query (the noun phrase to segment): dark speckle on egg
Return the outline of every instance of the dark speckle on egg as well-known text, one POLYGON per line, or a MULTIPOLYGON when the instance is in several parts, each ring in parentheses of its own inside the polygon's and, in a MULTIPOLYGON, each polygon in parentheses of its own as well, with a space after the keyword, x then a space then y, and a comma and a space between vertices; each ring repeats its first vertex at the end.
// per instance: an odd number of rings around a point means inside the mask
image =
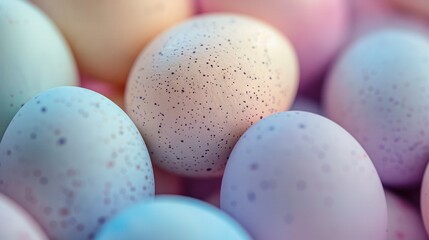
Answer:
POLYGON ((139 56, 130 75, 126 93, 126 107, 127 111, 136 124, 146 141, 153 161, 165 169, 181 175, 199 177, 209 177, 221 175, 232 147, 247 128, 270 114, 287 110, 295 94, 297 86, 297 67, 296 60, 292 47, 277 31, 261 22, 246 17, 231 15, 208 15, 195 18, 180 25, 161 35, 139 56))

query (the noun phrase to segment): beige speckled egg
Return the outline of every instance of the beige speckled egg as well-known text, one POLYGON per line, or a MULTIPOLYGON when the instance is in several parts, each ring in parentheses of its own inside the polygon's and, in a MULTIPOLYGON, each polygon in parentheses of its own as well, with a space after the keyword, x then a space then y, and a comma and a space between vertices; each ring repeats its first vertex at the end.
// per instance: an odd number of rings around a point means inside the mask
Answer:
POLYGON ((160 32, 190 16, 193 11, 192 0, 129 0, 125 1, 67 0, 31 0, 48 14, 56 23, 62 31, 72 47, 79 66, 83 73, 93 78, 116 83, 124 84, 133 62, 143 47, 160 32))
POLYGON ((30 215, 26 213, 23 209, 8 198, 0 194, 0 222, 2 223, 0 226, 0 239, 5 240, 46 240, 48 239, 42 231, 38 224, 34 221, 30 215))
POLYGON ((150 151, 152 160, 161 167, 181 175, 204 177, 217 176, 221 175, 232 147, 244 131, 255 122, 270 114, 288 109, 296 92, 298 81, 297 60, 293 49, 288 41, 272 27, 253 19, 237 15, 220 14, 197 17, 178 26, 161 35, 143 51, 135 63, 130 75, 126 91, 126 110, 141 131, 150 151))

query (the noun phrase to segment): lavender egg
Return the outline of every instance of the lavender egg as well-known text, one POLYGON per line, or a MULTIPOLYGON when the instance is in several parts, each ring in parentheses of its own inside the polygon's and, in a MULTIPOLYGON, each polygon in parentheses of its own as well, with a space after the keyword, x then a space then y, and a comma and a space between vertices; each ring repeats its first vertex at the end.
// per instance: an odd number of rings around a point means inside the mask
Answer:
POLYGON ((349 47, 335 65, 328 79, 324 95, 324 103, 326 116, 338 123, 351 133, 363 146, 373 161, 383 183, 389 186, 403 187, 413 185, 421 182, 424 170, 429 158, 429 140, 428 136, 429 116, 429 40, 424 35, 411 31, 390 29, 373 33, 362 38, 349 47))
POLYGON ((79 87, 59 87, 41 93, 30 100, 21 108, 8 127, 0 144, 0 191, 14 200, 33 216, 45 230, 50 239, 72 240, 81 239, 92 239, 99 226, 120 210, 154 195, 154 180, 150 158, 144 142, 138 130, 128 116, 115 104, 100 94, 79 87))
POLYGON ((338 125, 328 119, 318 115, 306 112, 290 111, 272 115, 262 120, 247 130, 235 146, 226 167, 221 189, 221 208, 233 217, 246 228, 255 240, 280 240, 289 239, 312 240, 316 239, 323 240, 379 240, 385 238, 387 223, 386 201, 381 183, 373 164, 363 148, 351 135, 338 125))

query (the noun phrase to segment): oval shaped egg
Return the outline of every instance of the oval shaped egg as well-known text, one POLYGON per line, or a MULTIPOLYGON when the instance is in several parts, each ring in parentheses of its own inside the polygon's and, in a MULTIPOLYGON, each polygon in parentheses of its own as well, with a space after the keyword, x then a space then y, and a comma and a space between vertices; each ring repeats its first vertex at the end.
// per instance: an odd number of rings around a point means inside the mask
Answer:
POLYGON ((249 240, 251 239, 241 226, 225 213, 214 207, 201 201, 191 198, 175 196, 174 195, 158 197, 153 201, 135 205, 122 212, 103 226, 95 239, 98 240, 117 240, 154 239, 165 240, 169 239, 188 240, 218 240, 222 239, 235 240, 249 240))
POLYGON ((364 147, 373 161, 384 184, 392 186, 407 186, 416 184, 421 181, 425 167, 428 161, 429 147, 429 142, 427 129, 429 125, 429 94, 429 39, 415 32, 410 31, 390 29, 374 33, 362 38, 350 46, 335 65, 325 86, 324 103, 326 116, 337 122, 352 134, 364 147))
POLYGON ((134 203, 154 195, 153 173, 149 156, 144 141, 132 121, 119 107, 103 96, 86 89, 75 87, 59 87, 44 92, 31 99, 21 108, 8 127, 0 144, 0 191, 8 195, 27 210, 44 228, 51 239, 71 240, 82 239, 92 239, 99 225, 118 211, 134 203))
POLYGON ((242 133, 251 125, 269 114, 285 110, 290 106, 297 88, 297 66, 294 52, 290 44, 273 28, 260 22, 246 17, 234 15, 205 15, 188 21, 164 33, 143 51, 137 60, 130 75, 126 91, 126 109, 142 133, 147 143, 153 161, 161 167, 181 175, 199 177, 221 176, 231 149, 242 133))
POLYGON ((296 49, 300 68, 300 90, 307 90, 316 85, 321 78, 329 64, 346 39, 349 25, 349 18, 346 0, 267 0, 263 1, 257 0, 197 0, 200 6, 201 12, 228 12, 244 14, 260 19, 269 23, 281 31, 292 43, 296 49))
POLYGON ((421 215, 419 213, 418 209, 413 206, 408 202, 388 191, 385 191, 388 213, 388 227, 387 236, 386 240, 426 240, 428 239, 423 223, 421 215))
POLYGON ((22 208, 6 197, 0 194, 0 220, 3 224, 0 225, 0 239, 7 240, 48 240, 38 224, 33 220, 31 216, 26 213, 22 208))
POLYGON ((118 84, 125 84, 129 72, 135 59, 148 42, 161 32, 188 17, 193 13, 193 5, 192 0, 155 0, 101 1, 87 0, 32 0, 52 18, 62 31, 72 47, 81 71, 90 77, 118 84))
POLYGON ((31 4, 25 1, 0 1, 0 96, 0 140, 13 117, 23 104, 40 91, 46 90, 53 87, 65 85, 77 85, 78 81, 77 70, 69 48, 62 36, 53 23, 38 9, 31 4))
POLYGON ((272 115, 249 128, 234 147, 226 167, 221 188, 221 208, 243 225, 255 240, 280 240, 289 239, 312 240, 316 239, 327 240, 377 240, 384 239, 387 225, 386 204, 382 186, 374 166, 364 150, 354 138, 342 128, 328 119, 318 115, 305 112, 290 111, 272 115))

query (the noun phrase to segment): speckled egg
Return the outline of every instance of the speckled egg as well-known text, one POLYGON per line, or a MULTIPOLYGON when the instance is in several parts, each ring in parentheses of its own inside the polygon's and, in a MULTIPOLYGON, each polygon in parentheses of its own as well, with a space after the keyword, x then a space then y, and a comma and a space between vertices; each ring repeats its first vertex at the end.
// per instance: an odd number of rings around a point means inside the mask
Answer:
POLYGON ((40 227, 22 208, 6 197, 0 194, 0 222, 2 223, 0 226, 0 239, 5 240, 49 240, 42 231, 40 227))
POLYGON ((385 191, 388 213, 388 227, 387 236, 386 240, 426 240, 428 239, 423 223, 422 218, 417 208, 416 208, 408 202, 388 191, 385 191))
POLYGON ((385 238, 387 221, 386 201, 381 183, 373 164, 363 148, 351 135, 338 125, 324 117, 306 112, 290 111, 272 115, 257 123, 246 131, 234 148, 226 167, 221 188, 221 208, 229 214, 245 227, 255 240, 281 240, 288 239, 311 240, 380 240, 385 238))
POLYGON ((335 65, 327 82, 324 99, 325 112, 327 116, 337 122, 351 133, 363 146, 373 161, 379 173, 383 183, 390 186, 407 186, 416 184, 421 181, 425 167, 429 158, 429 141, 427 129, 429 125, 429 39, 415 32, 391 29, 377 32, 362 38, 350 47, 335 65))
POLYGON ((32 97, 39 92, 53 87, 65 85, 76 85, 78 80, 77 71, 73 57, 69 48, 62 36, 53 23, 38 9, 31 4, 25 1, 14 1, 0 0, 0 140, 13 117, 22 105, 32 97))
POLYGON ((62 240, 93 239, 95 232, 102 223, 120 210, 132 204, 154 195, 153 173, 148 151, 138 130, 128 116, 115 104, 103 96, 92 91, 76 87, 59 87, 44 92, 34 97, 21 108, 8 127, 0 144, 0 190, 26 209, 43 227, 51 240, 58 239, 62 240))
POLYGON ((296 49, 300 67, 300 90, 307 90, 318 83, 323 78, 320 78, 339 49, 342 45, 347 36, 349 24, 349 17, 346 0, 267 0, 263 1, 259 0, 198 0, 202 12, 231 12, 244 14, 258 18, 271 24, 280 30, 284 35, 288 37, 296 49))
POLYGON ((119 84, 125 84, 129 72, 135 59, 143 48, 159 33, 192 15, 193 9, 192 0, 137 0, 115 1, 81 0, 31 0, 48 14, 60 28, 71 45, 80 69, 84 74, 93 78, 119 84))
POLYGON ((103 226, 95 240, 129 240, 144 239, 169 240, 173 239, 178 240, 218 240, 222 239, 235 240, 249 240, 251 239, 239 224, 226 214, 218 209, 208 204, 198 200, 190 198, 170 195, 158 197, 154 200, 132 206, 119 214, 109 222, 103 226))
POLYGON ((135 63, 128 82, 126 92, 126 109, 140 130, 147 143, 153 161, 161 167, 181 175, 199 177, 221 176, 231 149, 242 133, 251 125, 269 114, 285 110, 290 106, 297 90, 297 65, 294 52, 290 44, 276 30, 261 22, 243 16, 219 14, 197 17, 169 30, 160 36, 144 50, 135 63))

